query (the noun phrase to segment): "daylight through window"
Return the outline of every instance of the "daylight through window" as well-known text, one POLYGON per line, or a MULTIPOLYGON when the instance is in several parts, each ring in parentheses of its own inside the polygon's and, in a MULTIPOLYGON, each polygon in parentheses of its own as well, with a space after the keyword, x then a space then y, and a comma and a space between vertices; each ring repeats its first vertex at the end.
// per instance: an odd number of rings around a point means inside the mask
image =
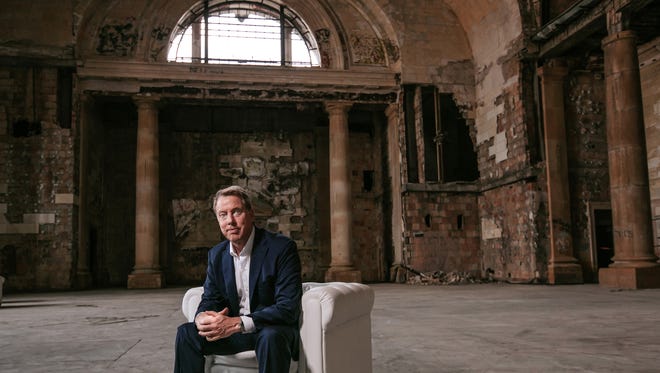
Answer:
POLYGON ((219 1, 204 0, 187 12, 172 35, 167 61, 195 63, 210 63, 306 67, 321 66, 316 42, 304 22, 292 11, 286 7, 271 1, 251 2, 219 1))

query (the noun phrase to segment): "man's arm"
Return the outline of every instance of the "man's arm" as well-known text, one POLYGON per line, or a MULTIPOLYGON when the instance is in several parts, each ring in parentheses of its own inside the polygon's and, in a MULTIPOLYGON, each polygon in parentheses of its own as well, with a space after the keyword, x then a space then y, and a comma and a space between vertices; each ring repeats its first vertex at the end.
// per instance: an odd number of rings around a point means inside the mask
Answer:
POLYGON ((206 311, 212 311, 219 312, 225 308, 231 307, 230 306, 229 302, 223 294, 222 290, 225 287, 224 280, 222 273, 222 264, 221 257, 222 249, 218 246, 216 246, 210 250, 209 249, 206 277, 204 284, 204 291, 202 295, 200 303, 197 310, 197 314, 206 311))
POLYGON ((296 245, 293 240, 287 239, 287 243, 274 260, 276 261, 275 266, 277 270, 274 288, 274 295, 275 303, 271 305, 256 310, 249 315, 254 322, 256 329, 260 329, 265 325, 271 325, 275 324, 284 325, 297 325, 299 321, 302 291, 301 266, 296 245))
POLYGON ((208 258, 207 272, 204 287, 204 292, 194 320, 197 329, 200 336, 204 337, 209 341, 213 341, 224 338, 241 331, 241 321, 239 317, 229 317, 229 303, 222 291, 225 285, 222 273, 222 249, 216 246, 209 251, 208 258))

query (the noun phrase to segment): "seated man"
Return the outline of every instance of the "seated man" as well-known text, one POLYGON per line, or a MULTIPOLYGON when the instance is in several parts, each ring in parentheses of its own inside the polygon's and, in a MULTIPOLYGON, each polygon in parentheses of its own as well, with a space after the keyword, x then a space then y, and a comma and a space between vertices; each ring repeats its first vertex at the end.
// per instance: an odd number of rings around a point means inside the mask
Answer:
POLYGON ((209 251, 207 273, 202 297, 194 322, 182 324, 178 329, 176 339, 174 372, 204 372, 204 355, 219 354, 233 354, 248 350, 255 350, 260 372, 288 372, 291 358, 297 359, 299 340, 299 320, 302 290, 301 267, 296 245, 290 238, 261 229, 254 226, 255 216, 249 196, 242 187, 233 186, 216 192, 212 206, 225 239, 209 251))

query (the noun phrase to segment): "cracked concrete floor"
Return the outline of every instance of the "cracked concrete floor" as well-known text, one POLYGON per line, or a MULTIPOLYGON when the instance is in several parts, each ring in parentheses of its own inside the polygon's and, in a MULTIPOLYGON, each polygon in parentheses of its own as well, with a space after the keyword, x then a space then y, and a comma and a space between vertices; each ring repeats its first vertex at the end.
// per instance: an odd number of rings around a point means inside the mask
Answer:
MULTIPOLYGON (((440 286, 373 284, 376 296, 372 317, 373 372, 644 372, 660 372, 660 289, 633 291, 613 291, 590 285, 545 286, 541 285, 481 284, 454 286, 440 286)), ((185 321, 179 306, 186 288, 168 288, 157 290, 133 290, 115 289, 49 293, 5 294, 0 309, 0 373, 22 372, 171 372, 173 364, 173 343, 176 327, 185 321)))

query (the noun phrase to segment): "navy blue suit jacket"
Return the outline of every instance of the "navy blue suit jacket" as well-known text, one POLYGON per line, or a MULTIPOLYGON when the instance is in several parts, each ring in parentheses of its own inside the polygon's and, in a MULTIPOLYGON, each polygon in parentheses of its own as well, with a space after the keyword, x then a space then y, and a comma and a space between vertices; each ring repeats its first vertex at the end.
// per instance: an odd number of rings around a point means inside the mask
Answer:
MULTIPOLYGON (((258 331, 266 325, 287 325, 298 328, 301 305, 302 288, 301 273, 301 266, 295 242, 288 237, 255 227, 255 238, 250 260, 249 293, 251 314, 247 315, 252 318, 258 331)), ((236 288, 233 258, 230 254, 229 241, 224 241, 209 250, 207 272, 202 299, 196 313, 211 310, 219 312, 227 306, 229 309, 229 316, 239 316, 239 300, 236 288)))

